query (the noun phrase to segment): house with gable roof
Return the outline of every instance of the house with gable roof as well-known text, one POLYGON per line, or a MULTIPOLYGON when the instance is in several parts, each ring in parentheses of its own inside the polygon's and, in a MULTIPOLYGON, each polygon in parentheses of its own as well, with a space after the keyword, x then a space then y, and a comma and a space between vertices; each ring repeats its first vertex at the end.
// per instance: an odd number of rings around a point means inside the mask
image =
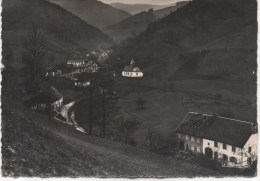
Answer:
POLYGON ((258 135, 256 125, 250 122, 249 122, 212 115, 193 113, 191 112, 185 117, 176 130, 178 145, 179 150, 192 152, 196 154, 203 154, 209 158, 217 161, 222 163, 222 166, 231 167, 236 167, 243 168, 250 167, 253 162, 257 160, 257 145, 258 135))
POLYGON ((139 67, 135 65, 135 63, 133 59, 132 59, 130 63, 130 65, 126 65, 123 70, 122 72, 122 76, 129 77, 137 78, 138 77, 143 77, 143 73, 139 67))

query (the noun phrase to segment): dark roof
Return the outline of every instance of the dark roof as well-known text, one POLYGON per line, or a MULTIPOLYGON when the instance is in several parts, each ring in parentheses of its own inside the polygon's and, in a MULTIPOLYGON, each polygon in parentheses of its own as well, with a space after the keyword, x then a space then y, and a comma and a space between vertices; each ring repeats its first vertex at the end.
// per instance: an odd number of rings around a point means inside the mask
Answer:
POLYGON ((227 118, 211 115, 200 114, 196 113, 189 113, 181 123, 175 132, 177 132, 194 136, 198 137, 202 137, 211 140, 216 141, 238 147, 242 148, 253 133, 253 123, 227 118))
POLYGON ((56 72, 58 70, 54 67, 48 67, 47 66, 46 71, 51 72, 56 72))
POLYGON ((216 118, 212 125, 209 129, 205 136, 206 139, 208 139, 235 146, 242 148, 253 133, 253 125, 252 123, 238 120, 220 117, 216 117, 216 118))
POLYGON ((188 114, 178 127, 176 131, 180 133, 186 134, 198 137, 204 137, 207 131, 210 127, 212 125, 213 121, 212 117, 208 117, 201 114, 193 113, 188 113, 188 114))
POLYGON ((142 72, 140 68, 139 67, 135 67, 131 70, 134 72, 142 72))
POLYGON ((67 121, 65 117, 64 117, 60 114, 59 114, 55 117, 58 119, 65 122, 67 121))
POLYGON ((29 101, 28 102, 29 105, 37 103, 38 104, 47 104, 52 103, 60 99, 62 96, 58 91, 56 88, 52 87, 51 87, 46 91, 44 91, 40 92, 29 101))
POLYGON ((132 71, 133 67, 133 66, 126 65, 123 70, 123 71, 127 71, 128 72, 132 71))

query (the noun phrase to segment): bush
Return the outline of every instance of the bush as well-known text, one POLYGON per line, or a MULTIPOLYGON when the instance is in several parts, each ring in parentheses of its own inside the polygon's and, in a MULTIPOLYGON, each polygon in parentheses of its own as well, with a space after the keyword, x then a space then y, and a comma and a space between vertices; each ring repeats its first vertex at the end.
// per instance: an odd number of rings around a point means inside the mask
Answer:
POLYGON ((143 98, 138 98, 137 103, 137 110, 143 110, 144 108, 145 100, 141 99, 143 98))
POLYGON ((122 114, 118 119, 119 126, 118 129, 118 134, 120 142, 122 142, 126 144, 129 144, 135 146, 136 144, 135 139, 134 141, 133 135, 137 128, 139 124, 137 120, 134 119, 130 120, 124 116, 122 114))

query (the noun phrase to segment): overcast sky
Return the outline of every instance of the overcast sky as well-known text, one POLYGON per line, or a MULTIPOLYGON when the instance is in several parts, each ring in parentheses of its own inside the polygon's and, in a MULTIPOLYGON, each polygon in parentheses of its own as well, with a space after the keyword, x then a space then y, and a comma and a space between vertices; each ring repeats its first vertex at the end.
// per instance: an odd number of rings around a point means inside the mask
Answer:
POLYGON ((110 3, 121 2, 119 3, 134 4, 151 4, 162 5, 175 3, 179 1, 184 1, 182 0, 98 0, 108 4, 110 3))

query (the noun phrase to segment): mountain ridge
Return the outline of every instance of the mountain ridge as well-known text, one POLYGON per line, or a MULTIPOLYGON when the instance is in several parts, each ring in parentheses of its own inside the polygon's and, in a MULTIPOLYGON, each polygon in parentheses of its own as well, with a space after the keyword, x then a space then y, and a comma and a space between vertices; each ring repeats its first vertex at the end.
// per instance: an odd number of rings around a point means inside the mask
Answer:
POLYGON ((207 56, 201 56, 202 60, 198 62, 198 66, 194 66, 195 72, 202 72, 207 79, 207 66, 219 70, 208 77, 211 81, 213 77, 224 79, 219 75, 223 74, 225 79, 231 81, 239 80, 247 82, 255 82, 255 77, 252 73, 256 64, 256 53, 249 52, 245 51, 241 54, 237 51, 233 49, 229 49, 229 45, 236 44, 236 48, 247 49, 247 45, 256 52, 257 27, 256 26, 256 2, 253 0, 248 1, 244 0, 232 0, 228 1, 222 0, 194 0, 178 10, 156 22, 150 24, 146 30, 135 37, 124 41, 119 45, 115 47, 116 51, 112 60, 115 66, 120 69, 132 58, 139 64, 147 77, 171 81, 180 76, 178 72, 182 72, 182 79, 200 78, 197 75, 189 76, 189 70, 182 68, 184 64, 200 57, 200 53, 207 49, 210 44, 223 49, 223 51, 219 51, 219 56, 213 52, 207 53, 207 56), (239 65, 227 74, 224 72, 229 68, 224 64, 225 60, 230 61, 228 65, 234 64, 239 65), (189 54, 194 48, 197 54, 189 54), (189 57, 184 62, 183 57, 189 57), (238 37, 233 35, 240 32, 238 37), (237 59, 229 58, 229 56, 236 57, 237 59), (230 76, 233 72, 237 76, 230 76), (177 71, 180 67, 183 71, 177 71), (226 40, 230 40, 228 45, 226 40), (247 60, 245 66, 244 59, 247 60), (245 35, 251 35, 247 38, 245 35), (242 30, 246 28, 246 32, 242 30), (218 64, 221 60, 222 64, 218 64), (239 41, 239 44, 234 43, 239 41), (166 67, 173 67, 172 69, 166 67))
POLYGON ((49 1, 58 5, 70 12, 74 14, 83 20, 87 23, 97 27, 102 30, 103 28, 116 23, 130 16, 130 14, 122 10, 118 9, 115 8, 109 5, 96 0, 72 0, 74 1, 68 0, 49 0, 49 1))

